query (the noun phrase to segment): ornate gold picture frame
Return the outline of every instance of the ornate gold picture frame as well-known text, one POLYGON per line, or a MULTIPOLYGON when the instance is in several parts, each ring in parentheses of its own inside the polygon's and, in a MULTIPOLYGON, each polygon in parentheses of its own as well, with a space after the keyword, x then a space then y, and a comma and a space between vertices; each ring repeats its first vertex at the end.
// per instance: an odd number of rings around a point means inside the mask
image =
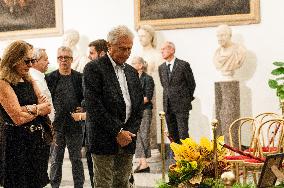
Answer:
POLYGON ((176 1, 168 0, 134 0, 135 21, 135 25, 136 29, 141 25, 152 25, 156 29, 169 29, 188 28, 201 27, 216 26, 222 24, 235 25, 259 23, 260 21, 260 0, 180 0, 176 1))
POLYGON ((62 16, 62 0, 5 0, 0 2, 0 38, 9 40, 10 39, 15 39, 30 38, 44 36, 54 36, 59 35, 63 33, 62 16))

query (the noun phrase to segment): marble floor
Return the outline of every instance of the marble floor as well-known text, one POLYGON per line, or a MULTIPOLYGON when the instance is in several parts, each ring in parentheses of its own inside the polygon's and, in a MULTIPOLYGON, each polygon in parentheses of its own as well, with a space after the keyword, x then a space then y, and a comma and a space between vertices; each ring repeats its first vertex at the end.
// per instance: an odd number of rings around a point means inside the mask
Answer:
MULTIPOLYGON (((150 173, 140 173, 134 174, 135 183, 135 187, 138 188, 154 188, 158 181, 162 180, 162 175, 161 171, 162 163, 160 159, 160 155, 158 151, 159 150, 152 150, 152 157, 148 160, 150 167, 150 173)), ((70 161, 68 157, 68 153, 65 152, 65 156, 63 166, 63 175, 61 185, 60 187, 65 188, 73 188, 73 183, 71 165, 70 161)), ((84 187, 87 188, 91 188, 90 177, 89 177, 87 165, 86 158, 83 158, 84 169, 85 179, 84 187)), ((133 169, 135 169, 138 164, 137 163, 135 159, 133 161, 133 169)), ((169 160, 168 159, 166 164, 168 167, 169 161, 169 160)), ((45 188, 50 188, 51 186, 49 185, 45 188)), ((167 175, 166 173, 166 177, 167 179, 167 175)))

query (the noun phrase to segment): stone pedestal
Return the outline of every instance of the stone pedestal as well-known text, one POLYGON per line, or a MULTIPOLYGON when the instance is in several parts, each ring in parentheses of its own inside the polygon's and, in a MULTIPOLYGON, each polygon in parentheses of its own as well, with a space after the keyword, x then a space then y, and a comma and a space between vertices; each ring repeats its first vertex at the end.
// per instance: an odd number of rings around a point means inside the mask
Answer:
MULTIPOLYGON (((219 122, 219 127, 217 127, 217 136, 224 135, 225 139, 225 143, 228 144, 230 143, 229 136, 229 127, 232 122, 237 119, 240 118, 240 96, 239 81, 222 81, 218 82, 215 82, 215 110, 216 118, 219 122)), ((238 133, 239 132, 235 131, 231 134, 233 134, 233 146, 235 146, 238 141, 238 133)))

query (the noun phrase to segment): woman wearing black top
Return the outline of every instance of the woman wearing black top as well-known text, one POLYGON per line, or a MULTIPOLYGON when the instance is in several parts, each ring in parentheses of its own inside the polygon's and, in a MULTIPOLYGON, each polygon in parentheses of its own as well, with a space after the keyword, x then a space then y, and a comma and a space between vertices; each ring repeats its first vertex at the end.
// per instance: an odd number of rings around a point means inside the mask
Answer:
POLYGON ((152 114, 153 105, 151 101, 153 96, 154 88, 154 82, 152 77, 143 71, 146 70, 147 64, 142 57, 134 57, 132 63, 133 66, 138 72, 141 84, 143 89, 144 103, 144 107, 143 118, 137 136, 135 155, 135 157, 139 159, 139 163, 137 167, 134 171, 134 173, 139 173, 144 172, 148 173, 150 172, 150 168, 146 160, 146 158, 150 158, 151 156, 150 139, 150 128, 151 124, 152 114))
POLYGON ((3 55, 0 67, 0 125, 1 129, 0 136, 0 183, 6 188, 40 188, 46 186, 49 182, 47 171, 49 151, 49 146, 44 142, 43 137, 42 127, 45 116, 50 113, 51 107, 46 97, 41 95, 35 83, 31 78, 29 74, 29 69, 35 61, 33 58, 33 47, 24 41, 15 41, 7 47, 3 55))

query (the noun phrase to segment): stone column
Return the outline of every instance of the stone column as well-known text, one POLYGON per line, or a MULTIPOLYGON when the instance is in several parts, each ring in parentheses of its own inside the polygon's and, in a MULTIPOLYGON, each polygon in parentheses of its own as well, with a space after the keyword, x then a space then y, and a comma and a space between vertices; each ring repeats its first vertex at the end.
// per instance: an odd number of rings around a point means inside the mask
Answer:
MULTIPOLYGON (((229 136, 229 127, 232 122, 237 119, 240 118, 240 96, 239 81, 232 80, 234 81, 225 81, 215 82, 215 110, 216 118, 219 122, 219 126, 216 131, 218 136, 223 135, 224 135, 225 139, 225 143, 228 144, 230 143, 229 136)), ((238 142, 238 134, 237 130, 233 132, 232 131, 233 137, 233 147, 234 145, 235 147, 238 142)))

